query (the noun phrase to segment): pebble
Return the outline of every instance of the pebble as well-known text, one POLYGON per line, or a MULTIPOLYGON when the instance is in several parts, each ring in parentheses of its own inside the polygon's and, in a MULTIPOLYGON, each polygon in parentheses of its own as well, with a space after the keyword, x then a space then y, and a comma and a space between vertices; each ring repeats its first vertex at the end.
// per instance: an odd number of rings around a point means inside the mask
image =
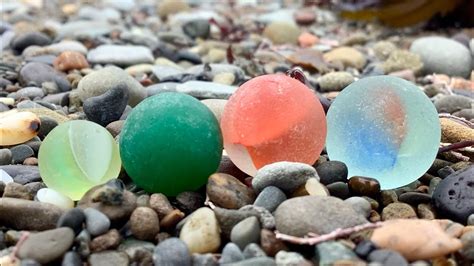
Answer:
POLYGON ((137 207, 132 213, 130 219, 130 229, 134 237, 140 240, 153 240, 160 229, 158 216, 154 210, 150 208, 146 207, 137 207))
POLYGON ((214 212, 219 223, 219 225, 221 229, 222 234, 227 237, 230 237, 230 234, 233 227, 238 223, 248 217, 258 215, 253 211, 246 211, 227 209, 216 207, 215 209, 214 207, 214 212))
POLYGON ((465 96, 459 95, 446 95, 444 96, 439 98, 434 101, 434 104, 439 114, 440 113, 453 113, 459 111, 463 109, 467 109, 471 108, 471 103, 472 105, 474 101, 470 98, 465 96))
POLYGON ((11 149, 4 148, 2 149, 0 149, 0 165, 7 165, 12 163, 12 154, 10 150, 11 149))
POLYGON ((230 64, 208 64, 207 66, 200 64, 202 65, 199 65, 193 66, 187 69, 186 72, 187 73, 194 75, 199 75, 203 73, 204 72, 210 76, 208 77, 212 79, 217 75, 223 73, 233 73, 235 77, 236 80, 241 80, 245 77, 245 72, 240 67, 230 64), (210 71, 204 70, 207 69, 210 68, 210 71))
POLYGON ((121 243, 117 250, 118 251, 122 251, 126 253, 130 259, 131 263, 144 264, 148 264, 146 265, 152 264, 152 260, 153 252, 155 245, 150 242, 132 239, 127 239, 121 243))
POLYGON ((84 55, 87 54, 87 48, 80 42, 73 40, 62 40, 62 41, 52 44, 43 48, 45 53, 49 53, 55 55, 59 55, 64 52, 78 52, 84 55))
POLYGON ((203 19, 198 19, 187 22, 182 27, 184 33, 191 38, 200 38, 205 39, 209 36, 210 30, 210 25, 209 20, 203 19))
POLYGON ((405 219, 398 219, 384 222, 383 226, 375 229, 372 234, 371 239, 379 248, 388 249, 399 252, 404 258, 410 261, 429 259, 445 255, 461 249, 462 244, 459 239, 451 237, 445 233, 439 223, 435 220, 405 219))
POLYGON ((196 253, 192 255, 192 265, 195 266, 217 266, 219 265, 217 259, 211 254, 198 254, 196 253))
POLYGON ((15 164, 19 164, 23 163, 24 160, 29 157, 34 156, 34 152, 28 145, 22 144, 20 145, 18 145, 10 149, 12 156, 12 163, 15 164))
POLYGON ((173 207, 172 206, 165 195, 160 193, 155 193, 150 196, 149 204, 152 209, 158 214, 159 219, 163 218, 168 214, 173 211, 173 207))
POLYGON ((47 264, 62 256, 71 246, 74 240, 74 234, 73 230, 67 227, 64 227, 30 234, 18 249, 18 257, 21 259, 33 259, 42 264, 47 264))
POLYGON ((220 73, 214 76, 212 81, 215 83, 217 83, 226 85, 230 85, 234 84, 235 80, 236 79, 234 74, 232 73, 220 73))
POLYGON ((57 191, 50 188, 42 188, 37 192, 36 197, 36 199, 41 202, 48 203, 55 205, 65 210, 70 209, 74 207, 74 202, 72 199, 65 195, 57 191))
POLYGON ((54 205, 27 200, 10 198, 0 198, 0 223, 11 228, 19 230, 36 230, 40 231, 55 228, 59 218, 64 211, 54 205))
POLYGON ((350 47, 338 47, 324 54, 324 59, 329 62, 341 62, 345 68, 349 67, 353 67, 358 69, 362 69, 366 63, 366 59, 364 55, 360 52, 354 48, 350 47))
POLYGON ((419 204, 417 207, 417 214, 420 219, 423 219, 432 220, 436 218, 436 216, 434 212, 434 209, 431 204, 419 204))
POLYGON ((46 116, 41 116, 40 118, 41 124, 40 128, 38 132, 38 136, 43 139, 58 125, 58 122, 54 119, 50 117, 46 116))
POLYGON ((110 226, 110 221, 108 217, 106 215, 99 211, 93 208, 85 208, 84 210, 86 227, 87 231, 93 236, 97 236, 105 233, 109 230, 110 226))
POLYGON ((407 266, 409 265, 405 258, 399 253, 395 251, 386 249, 379 249, 370 253, 368 257, 368 260, 373 263, 373 262, 388 266, 407 266))
POLYGON ((222 114, 226 105, 228 101, 224 99, 207 99, 200 101, 209 108, 213 113, 218 121, 219 122, 220 122, 222 114))
POLYGON ((348 182, 349 188, 351 192, 357 195, 373 197, 378 195, 380 192, 380 185, 379 183, 375 178, 356 176, 354 176, 350 178, 348 182))
POLYGON ((178 238, 173 237, 165 240, 159 243, 154 250, 153 257, 153 261, 154 265, 170 265, 191 266, 192 261, 191 259, 190 252, 187 247, 187 246, 183 241, 178 238))
POLYGON ((171 15, 188 10, 190 8, 188 4, 184 1, 180 0, 165 0, 161 2, 160 3, 157 8, 158 15, 163 19, 167 18, 171 15))
POLYGON ((194 212, 187 218, 181 231, 179 237, 187 246, 190 253, 211 253, 216 252, 220 245, 221 244, 219 224, 213 211, 209 208, 203 207, 194 212))
POLYGON ((287 246, 285 244, 282 240, 276 238, 275 234, 273 231, 266 229, 262 229, 260 233, 260 244, 262 248, 268 256, 270 256, 274 257, 279 251, 284 250, 288 250, 287 246))
POLYGON ((83 104, 84 112, 89 120, 105 127, 110 123, 119 119, 123 113, 129 99, 129 90, 124 82, 107 90, 104 94, 86 99, 83 104))
POLYGON ((52 67, 46 64, 36 62, 28 63, 21 68, 19 74, 19 80, 21 85, 28 86, 33 86, 40 87, 45 82, 54 82, 61 91, 66 91, 70 90, 70 86, 69 82, 65 77, 61 75, 52 67))
POLYGON ((5 166, 0 166, 0 169, 4 170, 7 173, 13 178, 15 182, 20 184, 24 184, 37 181, 40 181, 41 179, 38 167, 38 166, 15 165, 3 165, 5 166))
POLYGON ((110 249, 114 249, 118 247, 121 241, 121 236, 119 232, 115 229, 111 229, 106 233, 96 237, 90 242, 90 248, 93 253, 99 252, 110 249))
POLYGON ((253 243, 258 243, 260 236, 260 224, 258 219, 254 216, 245 219, 236 224, 233 228, 231 232, 230 239, 233 243, 237 244, 243 250, 248 244, 253 243))
POLYGON ((203 58, 203 61, 210 63, 218 63, 223 62, 226 58, 226 50, 223 49, 211 48, 208 53, 206 57, 203 58))
POLYGON ((206 192, 211 202, 215 204, 220 207, 230 209, 238 209, 246 205, 254 203, 255 197, 253 190, 248 187, 234 177, 230 175, 222 173, 217 173, 210 176, 206 188, 206 192))
POLYGON ((333 241, 328 241, 316 245, 315 251, 316 250, 315 255, 316 259, 320 265, 332 265, 341 260, 346 261, 357 261, 358 259, 355 253, 350 249, 339 242, 333 241))
POLYGON ((443 216, 463 224, 467 223, 468 217, 474 213, 474 166, 471 166, 456 172, 443 179, 438 185, 432 195, 435 208, 439 214, 443 216))
POLYGON ((285 193, 278 188, 274 186, 268 186, 263 189, 258 195, 254 203, 255 206, 263 207, 264 208, 271 212, 273 212, 281 203, 287 199, 285 193))
POLYGON ((292 22, 284 21, 274 21, 266 26, 263 32, 263 36, 271 40, 275 45, 288 44, 297 44, 299 36, 301 32, 297 25, 292 22))
POLYGON ((333 183, 326 186, 326 187, 328 190, 330 195, 341 199, 347 199, 349 196, 350 198, 350 193, 349 188, 347 183, 341 182, 335 182, 333 183))
POLYGON ((430 195, 425 193, 417 192, 405 192, 398 197, 399 201, 402 202, 412 205, 416 205, 422 203, 427 203, 431 202, 432 199, 430 195))
POLYGON ((276 266, 276 263, 274 259, 269 257, 256 257, 258 258, 253 258, 244 260, 234 263, 227 264, 226 266, 276 266))
POLYGON ((33 99, 38 98, 42 98, 44 95, 44 93, 42 89, 41 88, 33 87, 25 87, 9 95, 9 97, 11 97, 17 100, 19 99, 26 98, 33 99))
POLYGON ((331 196, 304 196, 286 200, 275 210, 275 220, 277 230, 285 234, 301 237, 310 232, 318 234, 327 234, 338 228, 346 228, 361 224, 368 222, 362 214, 358 214, 350 205, 339 199, 331 196))
POLYGON ((229 242, 223 248, 221 256, 218 263, 222 265, 225 264, 237 262, 244 260, 244 256, 240 248, 235 243, 231 242, 229 242))
POLYGON ((73 251, 69 251, 67 252, 66 252, 62 260, 61 266, 82 266, 82 262, 81 258, 77 252, 73 251))
POLYGON ((59 71, 66 72, 70 70, 88 68, 89 64, 83 54, 79 52, 75 51, 64 51, 57 57, 56 58, 53 63, 54 68, 59 71))
POLYGON ((447 38, 434 36, 420 38, 414 41, 410 47, 410 51, 420 56, 424 65, 423 70, 426 74, 430 74, 434 73, 441 74, 445 74, 452 76, 468 77, 471 71, 471 60, 470 51, 463 45, 453 40, 447 38))
POLYGON ((176 92, 184 93, 190 95, 199 99, 205 99, 209 98, 214 99, 228 99, 237 89, 237 87, 205 81, 188 81, 181 84, 176 85, 176 92))
POLYGON ((88 259, 88 263, 92 266, 125 266, 129 265, 129 260, 128 256, 124 252, 110 251, 103 251, 105 252, 100 252, 92 254, 90 256, 88 259))
POLYGON ((402 50, 396 50, 391 52, 388 58, 382 65, 382 67, 385 73, 389 73, 397 71, 410 70, 414 72, 415 74, 420 73, 423 67, 423 64, 419 55, 408 51, 402 50))
POLYGON ((348 172, 347 166, 342 162, 338 161, 329 161, 319 164, 316 168, 316 170, 320 179, 321 180, 319 180, 322 184, 327 185, 337 182, 347 182, 348 172))
POLYGON ((146 91, 141 84, 130 76, 123 70, 117 67, 111 66, 93 72, 87 75, 83 78, 80 81, 77 88, 77 95, 82 102, 91 97, 100 96, 112 88, 116 87, 120 84, 125 84, 129 91, 129 97, 128 104, 133 107, 136 105, 146 97, 146 91))
POLYGON ((460 251, 463 257, 469 260, 474 261, 474 231, 469 231, 471 232, 464 233, 460 239, 463 245, 463 247, 460 251))
POLYGON ((369 201, 362 197, 351 197, 344 200, 344 201, 352 206, 352 207, 357 213, 361 214, 365 217, 368 218, 372 209, 369 201))
POLYGON ((354 253, 361 258, 366 259, 371 252, 377 249, 377 248, 373 242, 369 240, 362 240, 362 241, 358 243, 354 249, 354 253))
POLYGON ((292 192, 305 183, 310 178, 315 178, 319 180, 319 178, 315 169, 309 165, 301 163, 291 162, 277 162, 265 166, 259 169, 252 181, 252 187, 258 192, 269 186, 275 186, 286 192, 292 192))
POLYGON ((350 84, 355 81, 353 75, 347 72, 339 71, 341 72, 331 72, 324 75, 318 79, 318 83, 320 87, 321 91, 325 92, 336 91, 340 91, 350 84))
POLYGON ((470 140, 474 139, 474 129, 464 126, 459 123, 446 118, 442 118, 440 119, 441 129, 441 142, 452 143, 453 143, 470 140))
POLYGON ((474 213, 470 215, 469 215, 467 223, 467 225, 474 225, 474 213))
POLYGON ((305 258, 300 254, 296 252, 290 252, 284 251, 282 250, 277 253, 275 257, 276 263, 278 265, 301 265, 305 263, 305 258))
MULTIPOLYGON (((4 184, 2 185, 6 185, 6 184, 14 182, 13 178, 6 172, 2 169, 0 169, 0 181, 4 184)), ((2 189, 2 193, 0 193, 1 194, 3 194, 3 190, 2 189)))
POLYGON ((90 50, 87 55, 87 60, 93 64, 112 64, 122 66, 127 66, 145 63, 153 63, 154 59, 150 49, 144 46, 122 45, 100 45, 94 49, 90 50))
POLYGON ((114 138, 118 136, 123 128, 124 122, 123 120, 118 120, 110 123, 106 126, 106 128, 109 132, 114 138))
POLYGON ((415 210, 409 205, 405 203, 395 202, 387 205, 382 211, 382 220, 404 219, 416 219, 417 217, 415 210))
POLYGON ((258 257, 265 257, 266 255, 266 253, 262 250, 258 244, 254 243, 251 243, 247 245, 243 251, 244 258, 246 259, 258 257))
POLYGON ((27 188, 20 184, 14 182, 10 182, 4 187, 3 197, 15 198, 20 199, 30 200, 34 197, 30 194, 27 188))
POLYGON ((83 230, 83 224, 85 220, 84 210, 77 208, 73 208, 63 213, 60 217, 57 223, 57 227, 67 227, 71 228, 74 232, 76 236, 83 230))
POLYGON ((20 53, 26 48, 30 46, 45 46, 50 44, 52 39, 45 34, 40 32, 29 32, 14 37, 14 38, 11 42, 10 47, 17 52, 20 53))

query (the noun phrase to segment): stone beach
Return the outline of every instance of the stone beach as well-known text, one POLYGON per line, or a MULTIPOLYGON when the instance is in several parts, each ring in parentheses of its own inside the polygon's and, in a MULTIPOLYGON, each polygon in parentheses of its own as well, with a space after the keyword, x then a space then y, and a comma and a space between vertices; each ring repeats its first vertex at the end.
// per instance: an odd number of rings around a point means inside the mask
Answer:
POLYGON ((474 30, 466 26, 430 28, 420 24, 402 28, 393 28, 375 21, 352 21, 342 18, 330 1, 289 1, 247 0, 225 1, 165 0, 67 0, 3 0, 0 9, 1 60, 0 65, 0 266, 39 265, 164 265, 168 266, 259 265, 414 265, 474 265, 474 30), (205 131, 208 123, 219 126, 226 117, 225 107, 242 84, 255 77, 276 73, 285 74, 302 82, 324 103, 331 103, 351 84, 366 77, 385 75, 398 77, 413 83, 430 100, 439 116, 441 135, 438 153, 430 168, 415 181, 399 188, 384 190, 376 176, 352 176, 345 162, 330 159, 326 148, 313 165, 287 160, 264 165, 251 177, 234 164, 231 152, 223 149, 223 137, 205 131), (150 169, 161 162, 151 160, 156 153, 164 159, 174 158, 171 169, 146 174, 146 178, 170 182, 160 191, 160 184, 139 186, 131 174, 130 165, 146 165, 150 169), (92 121, 104 131, 95 130, 89 135, 72 127, 54 142, 61 155, 47 152, 47 137, 70 121, 92 121), (57 186, 52 188, 45 174, 88 188, 76 201, 57 186), (137 115, 136 110, 171 93, 192 98, 173 101, 180 109, 167 109, 165 100, 137 115), (219 164, 202 166, 213 149, 218 151, 219 164), (207 120, 182 120, 183 115, 208 115, 207 120), (163 141, 161 129, 176 133, 177 138, 163 141), (117 173, 108 178, 112 170, 102 166, 115 160, 117 173), (124 142, 128 149, 142 153, 124 155, 124 142), (66 175, 65 169, 75 169, 78 176, 66 175), (138 135, 143 129, 156 131, 151 134, 138 135), (213 168, 209 175, 200 167, 213 168), (177 192, 176 187, 195 188, 177 192), (176 125, 165 127, 175 117, 176 125), (156 143, 162 143, 166 148, 158 150, 156 143), (95 182, 83 182, 81 175, 95 182), (126 123, 135 119, 142 119, 135 124, 126 123), (200 184, 197 177, 207 174, 200 184), (92 133, 107 137, 95 139, 92 133), (202 109, 191 109, 191 102, 202 109), (53 170, 45 162, 58 166, 53 170), (135 132, 134 144, 129 142, 135 132))

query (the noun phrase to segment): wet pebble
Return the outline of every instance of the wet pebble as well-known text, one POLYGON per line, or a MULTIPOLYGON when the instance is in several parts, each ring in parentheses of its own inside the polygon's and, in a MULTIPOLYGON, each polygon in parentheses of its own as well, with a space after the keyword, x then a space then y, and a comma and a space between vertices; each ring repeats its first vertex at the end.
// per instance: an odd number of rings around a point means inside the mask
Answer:
POLYGON ((377 196, 380 192, 380 185, 378 181, 376 179, 368 177, 356 176, 354 176, 350 178, 348 182, 350 191, 357 195, 373 197, 373 196, 377 196))

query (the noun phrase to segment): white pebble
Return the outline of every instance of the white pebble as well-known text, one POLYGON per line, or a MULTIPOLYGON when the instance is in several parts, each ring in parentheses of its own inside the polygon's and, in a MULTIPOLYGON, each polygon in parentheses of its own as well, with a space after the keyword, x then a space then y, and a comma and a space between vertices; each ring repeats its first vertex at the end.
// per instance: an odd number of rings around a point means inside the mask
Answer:
POLYGON ((52 204, 65 209, 69 209, 74 207, 74 201, 70 198, 60 193, 59 192, 49 188, 41 188, 37 193, 36 197, 38 201, 52 204))
POLYGON ((0 181, 1 181, 5 184, 11 183, 14 182, 13 178, 6 172, 2 169, 0 169, 0 181))

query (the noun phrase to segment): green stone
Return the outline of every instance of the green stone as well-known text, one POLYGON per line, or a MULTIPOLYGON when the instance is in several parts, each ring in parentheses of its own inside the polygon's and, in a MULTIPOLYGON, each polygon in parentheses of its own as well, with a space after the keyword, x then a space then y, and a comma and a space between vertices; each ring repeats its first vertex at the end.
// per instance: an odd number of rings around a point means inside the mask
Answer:
POLYGON ((41 144, 38 156, 40 173, 44 183, 49 187, 69 197, 74 200, 78 200, 91 188, 97 185, 104 183, 109 180, 118 177, 121 167, 121 161, 118 146, 111 134, 106 129, 95 123, 82 120, 71 121, 66 122, 54 128, 47 136, 41 144))
POLYGON ((215 172, 220 162, 222 151, 222 136, 218 122, 212 112, 203 104, 196 99, 188 95, 179 93, 161 93, 146 99, 134 108, 126 120, 120 136, 120 153, 126 172, 137 185, 149 192, 159 192, 173 197, 181 192, 195 190, 204 185, 211 174, 215 172))

